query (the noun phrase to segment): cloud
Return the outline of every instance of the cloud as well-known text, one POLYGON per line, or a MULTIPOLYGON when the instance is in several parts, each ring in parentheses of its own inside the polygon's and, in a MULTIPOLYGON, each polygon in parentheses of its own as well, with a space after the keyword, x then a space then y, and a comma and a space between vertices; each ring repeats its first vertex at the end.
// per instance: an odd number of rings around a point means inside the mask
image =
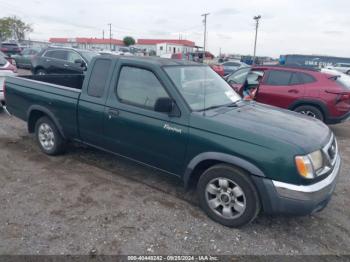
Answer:
POLYGON ((159 36, 163 36, 171 34, 169 31, 163 30, 148 30, 148 33, 151 35, 159 36))
POLYGON ((233 8, 224 8, 219 10, 215 12, 214 13, 214 14, 219 15, 235 15, 240 13, 239 11, 233 8))
POLYGON ((323 31, 324 34, 331 35, 342 35, 345 33, 343 31, 329 30, 327 31, 323 31))
POLYGON ((158 24, 165 24, 169 22, 169 20, 164 18, 159 18, 155 20, 155 23, 158 24))

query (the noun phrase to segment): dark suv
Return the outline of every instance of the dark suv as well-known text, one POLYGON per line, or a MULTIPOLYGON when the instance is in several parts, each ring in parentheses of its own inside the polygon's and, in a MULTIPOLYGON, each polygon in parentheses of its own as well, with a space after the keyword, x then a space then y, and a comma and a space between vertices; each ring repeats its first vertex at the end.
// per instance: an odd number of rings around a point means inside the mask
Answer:
POLYGON ((40 75, 51 74, 82 74, 87 68, 91 60, 95 56, 99 54, 92 51, 75 49, 71 48, 57 47, 50 47, 43 50, 37 55, 33 57, 32 62, 32 73, 40 75))
POLYGON ((282 66, 256 66, 252 68, 243 68, 236 71, 226 78, 227 82, 238 92, 244 97, 263 103, 295 111, 318 119, 328 124, 337 124, 350 118, 350 85, 339 76, 330 75, 311 68, 282 66))

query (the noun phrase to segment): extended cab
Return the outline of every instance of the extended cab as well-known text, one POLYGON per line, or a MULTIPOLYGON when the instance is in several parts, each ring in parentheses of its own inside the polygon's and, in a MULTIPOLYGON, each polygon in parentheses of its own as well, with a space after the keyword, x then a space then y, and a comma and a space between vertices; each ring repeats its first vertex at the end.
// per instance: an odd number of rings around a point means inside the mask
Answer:
POLYGON ((253 220, 261 210, 269 214, 284 214, 303 215, 318 211, 326 206, 334 190, 341 163, 336 140, 329 128, 320 121, 278 108, 242 100, 223 79, 207 66, 185 61, 156 58, 100 56, 93 59, 86 75, 54 75, 11 77, 7 80, 5 96, 8 111, 13 115, 27 122, 29 132, 34 133, 42 151, 52 156, 63 152, 67 141, 78 141, 151 166, 182 179, 186 187, 196 186, 201 207, 212 219, 226 226, 240 226, 253 220))

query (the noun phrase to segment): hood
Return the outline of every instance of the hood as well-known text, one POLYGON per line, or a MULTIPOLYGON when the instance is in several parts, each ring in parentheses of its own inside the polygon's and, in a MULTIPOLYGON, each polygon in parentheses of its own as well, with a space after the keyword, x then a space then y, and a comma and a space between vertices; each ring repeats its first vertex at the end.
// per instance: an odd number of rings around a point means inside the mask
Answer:
POLYGON ((202 128, 210 132, 214 132, 219 134, 262 146, 275 149, 278 145, 277 141, 293 145, 306 154, 322 148, 328 141, 330 134, 330 130, 325 124, 318 120, 290 111, 271 106, 253 102, 242 102, 240 106, 232 108, 225 107, 215 110, 207 111, 206 116, 198 115, 199 118, 209 120, 210 124, 206 126, 202 121, 198 121, 198 125, 204 124, 202 128))

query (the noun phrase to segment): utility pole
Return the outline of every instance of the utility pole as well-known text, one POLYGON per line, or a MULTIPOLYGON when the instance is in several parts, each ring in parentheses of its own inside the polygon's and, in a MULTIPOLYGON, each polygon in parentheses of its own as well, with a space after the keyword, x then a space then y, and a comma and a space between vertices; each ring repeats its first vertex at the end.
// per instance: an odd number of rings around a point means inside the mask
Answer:
POLYGON ((112 29, 112 24, 111 23, 107 24, 109 25, 109 32, 110 46, 110 50, 112 50, 112 31, 111 27, 112 29))
POLYGON ((201 15, 202 16, 204 16, 204 21, 203 19, 204 27, 204 36, 203 51, 203 63, 205 59, 206 49, 206 36, 207 32, 205 31, 207 31, 206 27, 207 21, 207 17, 209 14, 210 13, 206 13, 201 15))
POLYGON ((257 15, 259 16, 254 16, 254 18, 252 18, 256 21, 255 36, 254 48, 253 61, 253 66, 255 63, 256 58, 256 54, 257 38, 258 34, 259 20, 261 19, 261 15, 257 15))
POLYGON ((104 39, 105 32, 106 31, 102 30, 102 39, 104 39))

